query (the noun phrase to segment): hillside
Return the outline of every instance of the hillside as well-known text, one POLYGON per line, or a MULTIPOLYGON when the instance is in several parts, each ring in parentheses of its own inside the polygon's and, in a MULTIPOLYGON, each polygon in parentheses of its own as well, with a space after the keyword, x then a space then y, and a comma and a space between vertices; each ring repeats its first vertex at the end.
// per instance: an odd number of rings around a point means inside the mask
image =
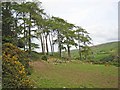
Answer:
POLYGON ((93 51, 100 52, 105 52, 103 51, 108 52, 117 52, 118 50, 118 43, 120 44, 120 42, 111 42, 110 43, 106 43, 94 46, 91 47, 93 51))
MULTIPOLYGON (((94 46, 91 47, 91 49, 93 53, 92 55, 91 53, 92 58, 90 59, 95 60, 104 60, 106 58, 110 59, 108 60, 112 59, 112 56, 115 56, 113 57, 118 56, 118 43, 120 44, 120 42, 110 42, 111 43, 106 43, 94 46)), ((79 57, 78 52, 78 50, 73 50, 72 49, 71 54, 73 58, 79 57)))

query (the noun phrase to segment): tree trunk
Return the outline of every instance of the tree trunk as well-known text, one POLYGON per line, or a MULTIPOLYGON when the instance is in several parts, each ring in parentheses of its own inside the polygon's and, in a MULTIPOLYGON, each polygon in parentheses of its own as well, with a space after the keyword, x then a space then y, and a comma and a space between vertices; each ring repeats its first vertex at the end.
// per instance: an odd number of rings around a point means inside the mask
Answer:
POLYGON ((45 37, 46 41, 46 45, 47 55, 49 54, 48 45, 47 38, 47 34, 45 37))
POLYGON ((61 45, 60 34, 58 30, 58 42, 59 54, 60 58, 61 56, 61 45))
POLYGON ((54 55, 54 46, 53 41, 54 43, 53 39, 53 35, 51 33, 52 39, 52 51, 54 55))
MULTIPOLYGON (((30 24, 28 28, 29 32, 29 55, 31 52, 31 26, 30 24)), ((31 14, 30 12, 30 16, 29 20, 31 21, 31 14)))
MULTIPOLYGON (((26 39, 26 31, 25 28, 26 30, 25 23, 25 19, 24 22, 24 51, 25 51, 26 39)), ((23 13, 23 18, 25 18, 25 13, 23 13)))
POLYGON ((79 46, 79 55, 80 59, 79 57, 80 61, 82 58, 81 53, 80 44, 79 46))
POLYGON ((61 48, 61 43, 59 46, 59 52, 61 58, 61 51, 62 53, 61 48))
POLYGON ((44 46, 43 43, 43 39, 41 35, 40 34, 40 38, 42 49, 42 53, 45 54, 44 46))
POLYGON ((15 26, 14 30, 16 30, 14 32, 15 36, 14 34, 15 38, 15 45, 18 45, 18 40, 17 33, 16 28, 17 30, 17 16, 16 14, 15 22, 15 26))
POLYGON ((68 59, 71 60, 71 58, 70 47, 71 46, 67 45, 68 51, 68 59))
POLYGON ((86 43, 84 42, 85 47, 84 49, 84 53, 85 61, 87 59, 87 55, 86 48, 86 43))
POLYGON ((46 54, 45 51, 45 35, 43 35, 43 40, 42 44, 43 42, 43 46, 44 56, 46 54))
POLYGON ((82 58, 81 53, 80 42, 80 33, 78 31, 78 38, 79 50, 79 55, 80 59, 79 57, 80 61, 82 58))
MULTIPOLYGON (((51 49, 51 55, 53 55, 53 51, 52 42, 50 38, 50 34, 49 36, 49 40, 51 49)), ((52 35, 51 36, 52 38, 52 35)))

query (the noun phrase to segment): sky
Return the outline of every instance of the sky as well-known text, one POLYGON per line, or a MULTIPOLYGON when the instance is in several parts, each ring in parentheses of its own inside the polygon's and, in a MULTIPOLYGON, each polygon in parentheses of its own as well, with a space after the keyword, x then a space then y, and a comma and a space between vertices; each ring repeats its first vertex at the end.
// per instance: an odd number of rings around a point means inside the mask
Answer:
POLYGON ((119 0, 40 0, 41 3, 42 1, 42 8, 44 8, 46 13, 51 16, 59 17, 65 19, 63 20, 67 20, 70 23, 72 23, 78 26, 80 26, 88 31, 91 34, 89 34, 92 39, 92 43, 95 45, 103 43, 111 42, 116 41, 118 41, 118 4, 119 0))
POLYGON ((51 16, 53 15, 54 16, 62 18, 68 21, 69 22, 74 24, 80 26, 85 29, 89 32, 92 39, 93 44, 99 44, 107 42, 110 42, 118 40, 118 1, 120 0, 39 0, 42 2, 42 6, 45 10, 45 12, 51 16))

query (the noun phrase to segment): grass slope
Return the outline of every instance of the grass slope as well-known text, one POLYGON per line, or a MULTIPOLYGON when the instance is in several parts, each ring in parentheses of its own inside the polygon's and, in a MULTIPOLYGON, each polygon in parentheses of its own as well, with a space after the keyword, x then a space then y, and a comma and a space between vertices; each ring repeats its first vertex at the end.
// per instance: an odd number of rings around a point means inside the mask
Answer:
MULTIPOLYGON (((110 43, 106 43, 94 46, 91 47, 92 52, 94 53, 93 56, 94 57, 93 60, 101 60, 105 58, 106 57, 110 58, 108 57, 111 55, 117 56, 118 54, 118 43, 120 44, 120 42, 111 42, 110 43)), ((79 57, 78 50, 73 50, 72 49, 71 54, 73 58, 75 57, 79 57)))
POLYGON ((52 63, 48 63, 43 61, 35 61, 30 63, 30 64, 33 68, 33 72, 31 76, 31 79, 34 80, 35 84, 36 87, 43 88, 65 88, 63 87, 70 88, 102 88, 100 87, 107 88, 117 88, 118 84, 118 68, 114 66, 96 65, 91 64, 83 63, 79 61, 73 61, 68 63, 64 63, 56 65, 52 63))
POLYGON ((113 50, 117 50, 118 48, 118 43, 120 43, 120 42, 109 42, 111 43, 106 43, 94 46, 92 48, 98 51, 105 50, 106 51, 113 50))

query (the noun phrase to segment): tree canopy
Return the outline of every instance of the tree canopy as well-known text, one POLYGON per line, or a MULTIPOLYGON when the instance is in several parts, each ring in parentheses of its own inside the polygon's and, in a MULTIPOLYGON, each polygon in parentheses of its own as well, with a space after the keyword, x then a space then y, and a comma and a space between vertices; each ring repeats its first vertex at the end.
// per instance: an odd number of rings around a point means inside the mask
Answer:
POLYGON ((2 30, 3 39, 3 43, 9 42, 21 48, 24 48, 24 50, 29 52, 30 54, 32 50, 36 48, 42 48, 42 53, 48 55, 50 51, 51 52, 54 53, 54 46, 55 44, 58 45, 59 56, 62 57, 61 52, 62 54, 62 50, 67 50, 68 54, 68 57, 70 57, 70 49, 73 45, 74 46, 77 48, 79 48, 79 53, 83 53, 81 52, 84 51, 88 50, 87 48, 91 42, 91 37, 90 39, 89 34, 86 30, 79 26, 73 25, 75 24, 70 23, 63 19, 59 17, 52 16, 48 16, 44 9, 42 7, 41 2, 23 2, 19 3, 13 2, 3 2, 2 5, 2 15, 3 21, 2 26, 3 26, 2 30), (38 45, 32 42, 32 39, 35 38, 39 40, 41 46, 38 45), (51 48, 51 50, 48 49, 49 45, 51 48))

